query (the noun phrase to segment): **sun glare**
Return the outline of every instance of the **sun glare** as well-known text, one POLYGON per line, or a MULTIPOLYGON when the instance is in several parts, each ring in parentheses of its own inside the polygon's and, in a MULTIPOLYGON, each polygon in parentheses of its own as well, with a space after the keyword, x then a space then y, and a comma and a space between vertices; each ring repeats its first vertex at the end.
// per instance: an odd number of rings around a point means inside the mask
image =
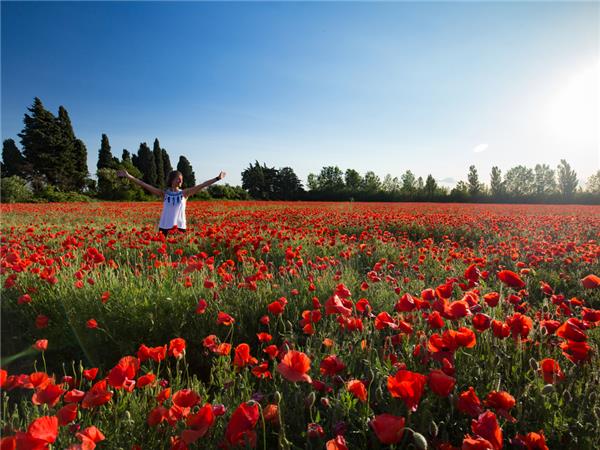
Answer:
POLYGON ((564 87, 560 89, 549 105, 548 118, 549 131, 555 134, 557 138, 580 142, 598 138, 600 92, 599 88, 600 80, 600 63, 573 74, 564 87))

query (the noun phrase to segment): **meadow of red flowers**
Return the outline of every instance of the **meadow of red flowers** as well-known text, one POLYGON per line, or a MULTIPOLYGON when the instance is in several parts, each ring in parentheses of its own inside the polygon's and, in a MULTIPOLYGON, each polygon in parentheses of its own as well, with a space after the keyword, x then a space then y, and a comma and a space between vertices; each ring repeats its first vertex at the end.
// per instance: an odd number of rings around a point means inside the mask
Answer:
POLYGON ((598 354, 600 313, 600 207, 566 206, 313 203, 193 202, 188 205, 189 232, 164 237, 155 230, 160 205, 112 203, 36 205, 2 205, 0 260, 2 291, 1 448, 256 448, 374 448, 491 449, 598 448, 600 367, 598 354))

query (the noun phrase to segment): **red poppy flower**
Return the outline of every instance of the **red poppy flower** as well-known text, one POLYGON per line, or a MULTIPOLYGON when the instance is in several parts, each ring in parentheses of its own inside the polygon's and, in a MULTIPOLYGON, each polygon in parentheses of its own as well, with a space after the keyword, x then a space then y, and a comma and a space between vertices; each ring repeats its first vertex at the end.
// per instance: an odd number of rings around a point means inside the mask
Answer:
POLYGON ((142 388, 146 386, 150 385, 156 380, 156 376, 152 373, 148 373, 144 375, 139 377, 136 382, 136 386, 139 388, 142 388))
POLYGON ((206 300, 204 299, 200 299, 197 304, 195 312, 197 313, 195 314, 204 314, 207 308, 208 304, 206 300))
POLYGON ((428 384, 431 390, 436 394, 442 397, 446 397, 450 395, 450 394, 454 388, 456 381, 456 379, 446 374, 441 370, 435 369, 430 372, 428 379, 428 384))
POLYGON ((175 338, 170 341, 168 351, 169 356, 172 356, 178 359, 182 358, 185 354, 186 344, 185 340, 182 338, 175 338))
POLYGON ((421 397, 423 393, 427 377, 421 374, 401 369, 393 376, 389 376, 387 384, 388 390, 393 397, 402 399, 411 411, 416 411, 421 397))
POLYGON ((189 415, 186 419, 186 425, 191 429, 182 431, 182 440, 188 445, 203 437, 208 431, 214 422, 215 418, 211 404, 207 404, 200 408, 197 413, 189 415))
POLYGON ((494 450, 494 445, 487 440, 479 436, 471 436, 467 434, 464 438, 462 444, 461 450, 494 450))
POLYGON ((471 428, 473 433, 480 436, 488 441, 492 445, 494 450, 501 450, 503 445, 502 442, 503 438, 502 435, 502 431, 498 424, 496 416, 493 412, 487 411, 481 414, 480 414, 477 420, 472 420, 471 428))
POLYGON ((83 370, 83 377, 90 381, 94 380, 96 377, 99 369, 97 368, 90 368, 92 369, 87 369, 83 370))
POLYGON ((564 355, 570 360, 575 363, 578 363, 588 361, 591 357, 591 349, 590 345, 586 342, 581 342, 573 341, 568 341, 560 344, 560 348, 562 349, 564 355))
POLYGON ((540 433, 531 432, 524 436, 518 433, 514 440, 520 444, 528 450, 549 450, 549 449, 546 443, 545 438, 543 431, 538 432, 540 433))
POLYGON ((52 407, 56 405, 65 391, 57 385, 50 383, 44 387, 39 389, 33 394, 32 399, 32 403, 35 405, 39 405, 46 404, 52 407))
POLYGON ((533 324, 532 319, 524 314, 516 313, 506 319, 506 324, 511 330, 512 335, 514 339, 525 339, 529 334, 532 328, 533 324))
POLYGON ((69 403, 79 403, 85 396, 85 392, 76 389, 72 389, 65 394, 63 398, 64 402, 69 403))
POLYGON ((587 289, 595 289, 600 287, 600 277, 596 275, 592 274, 585 276, 581 281, 583 286, 587 289))
POLYGON ((359 380, 351 380, 346 383, 346 389, 350 392, 362 402, 366 402, 368 396, 367 391, 363 382, 359 380))
POLYGON ((255 447, 256 443, 256 434, 254 429, 259 419, 260 415, 258 404, 255 402, 246 402, 248 403, 243 403, 234 411, 226 428, 225 435, 226 442, 231 445, 238 446, 236 445, 243 446, 248 444, 252 447, 255 447))
POLYGON ((552 384, 565 378, 564 374, 562 371, 558 362, 551 358, 545 358, 540 362, 539 369, 544 379, 544 383, 552 384))
POLYGON ((326 446, 326 450, 348 450, 348 448, 345 439, 342 435, 338 435, 333 439, 327 441, 326 446))
POLYGON ((508 286, 517 289, 522 289, 527 285, 516 273, 509 270, 503 270, 497 273, 499 279, 508 286))
POLYGON ((398 444, 401 440, 403 435, 405 422, 405 418, 400 416, 385 413, 375 416, 369 423, 371 427, 374 431, 378 439, 382 444, 387 445, 398 444))
POLYGON ((217 324, 221 324, 227 326, 231 326, 234 322, 235 324, 235 319, 231 316, 228 314, 223 312, 219 312, 218 315, 217 320, 217 324))
POLYGON ((48 346, 48 340, 44 339, 40 339, 35 342, 32 347, 36 350, 40 351, 44 351, 47 350, 48 346))
POLYGON ((473 316, 472 321, 473 326, 477 331, 482 332, 488 329, 491 325, 491 320, 490 316, 487 315, 482 313, 478 313, 473 316))
POLYGON ((308 374, 310 367, 311 360, 307 355, 301 352, 293 350, 289 350, 283 357, 277 368, 280 374, 286 379, 293 382, 303 381, 311 383, 311 378, 308 374))
POLYGON ((251 371, 253 375, 260 379, 268 379, 272 378, 272 374, 269 370, 269 364, 266 362, 262 362, 262 363, 252 368, 251 371))
POLYGON ((257 359, 251 356, 250 351, 250 346, 246 343, 241 343, 235 348, 234 358, 233 365, 240 369, 248 365, 252 365, 257 363, 257 359))
POLYGON ((458 402, 458 410, 472 417, 477 417, 482 411, 481 403, 473 387, 469 387, 467 391, 463 392, 459 395, 458 402))
POLYGON ((109 373, 107 377, 107 382, 113 387, 118 389, 128 386, 128 381, 135 379, 139 366, 139 362, 138 358, 131 356, 124 356, 119 362, 109 373))
POLYGON ((574 318, 570 318, 557 329, 555 334, 560 337, 569 340, 577 342, 583 342, 587 340, 587 336, 581 328, 578 320, 574 318))
POLYGON ((322 360, 320 364, 320 371, 321 375, 328 376, 334 376, 338 374, 344 370, 346 366, 338 356, 334 355, 329 355, 322 360))
POLYGON ((489 305, 487 306, 493 307, 497 306, 498 303, 500 299, 500 297, 499 293, 495 292, 491 292, 486 294, 483 296, 484 301, 489 305))
POLYGON ((487 396, 484 403, 487 407, 495 409, 501 416, 512 422, 517 421, 509 414, 509 410, 515 406, 516 402, 512 395, 505 391, 491 391, 487 396))
POLYGON ((107 390, 107 380, 101 380, 94 385, 86 394, 82 402, 82 408, 86 409, 102 405, 110 401, 113 395, 112 392, 107 390))
POLYGON ((172 398, 172 403, 182 408, 192 408, 201 401, 201 396, 194 391, 190 389, 182 389, 175 393, 172 398))
POLYGON ((64 426, 72 422, 76 419, 78 407, 76 403, 69 403, 64 406, 58 411, 56 415, 59 421, 59 426, 64 426))
POLYGON ((58 435, 58 418, 56 417, 43 416, 32 421, 28 428, 27 433, 21 433, 17 434, 17 448, 47 448, 47 444, 51 444, 54 443, 58 435), (20 435, 26 434, 24 441, 28 443, 21 447, 19 444, 20 435))

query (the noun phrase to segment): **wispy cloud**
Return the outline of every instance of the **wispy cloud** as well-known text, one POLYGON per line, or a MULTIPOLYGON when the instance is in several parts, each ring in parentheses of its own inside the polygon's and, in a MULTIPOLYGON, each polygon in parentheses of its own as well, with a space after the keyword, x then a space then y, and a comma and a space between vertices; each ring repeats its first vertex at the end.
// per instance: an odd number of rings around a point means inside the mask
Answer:
POLYGON ((489 146, 488 144, 479 144, 473 148, 473 152, 475 153, 479 153, 483 152, 487 150, 489 146))

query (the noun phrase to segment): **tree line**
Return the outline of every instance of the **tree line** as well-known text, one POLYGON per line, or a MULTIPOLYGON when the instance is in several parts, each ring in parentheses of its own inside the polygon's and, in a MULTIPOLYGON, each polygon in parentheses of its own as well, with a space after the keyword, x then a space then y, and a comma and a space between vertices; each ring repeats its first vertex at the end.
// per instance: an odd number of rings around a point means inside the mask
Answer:
MULTIPOLYGON (((361 175, 357 170, 349 168, 343 171, 337 166, 325 166, 318 174, 309 173, 305 189, 299 178, 291 167, 276 168, 257 161, 242 171, 242 187, 223 184, 214 185, 196 195, 203 199, 214 198, 272 200, 397 201, 509 202, 600 203, 600 169, 588 179, 584 189, 575 172, 566 160, 561 160, 555 171, 548 164, 537 164, 533 169, 520 165, 509 169, 504 175, 498 167, 492 167, 488 184, 482 182, 475 166, 470 167, 465 180, 460 180, 453 189, 439 185, 437 180, 430 174, 424 179, 407 169, 399 178, 388 174, 382 179, 371 170, 361 175)), ((84 201, 93 198, 108 200, 144 200, 152 198, 138 186, 116 176, 117 169, 125 169, 134 176, 154 186, 164 188, 167 175, 173 169, 168 152, 156 137, 151 150, 146 142, 141 142, 136 154, 123 149, 120 159, 113 155, 108 136, 102 133, 98 155, 96 179, 90 177, 87 164, 87 150, 85 144, 75 135, 68 112, 63 106, 59 107, 57 116, 46 110, 40 99, 36 97, 24 116, 24 128, 19 134, 22 151, 12 139, 4 139, 0 167, 2 201, 84 201)), ((195 173, 188 159, 181 155, 175 168, 183 174, 184 186, 196 185, 195 173)))
MULTIPOLYGON (((137 153, 132 154, 124 148, 120 159, 113 155, 108 136, 102 133, 98 155, 96 180, 91 178, 88 170, 86 145, 75 135, 66 107, 60 106, 57 117, 46 109, 40 99, 36 97, 24 116, 24 129, 18 134, 22 149, 21 151, 13 139, 4 139, 0 167, 2 190, 2 201, 86 201, 91 197, 107 200, 145 200, 151 198, 140 187, 116 176, 116 170, 125 169, 133 175, 154 186, 164 188, 168 173, 173 170, 169 154, 156 137, 151 150, 145 141, 140 143, 137 153)), ((223 198, 246 199, 248 195, 242 188, 225 185, 219 185, 200 193, 199 198, 223 198)), ((196 182, 194 171, 188 159, 181 155, 175 168, 182 173, 185 186, 194 186, 196 182)))
POLYGON ((411 170, 407 170, 398 178, 388 174, 382 179, 372 171, 368 171, 362 175, 355 169, 342 170, 337 166, 326 166, 317 174, 312 173, 308 175, 306 191, 291 167, 277 169, 257 161, 242 172, 242 187, 248 191, 253 198, 264 200, 400 201, 479 202, 520 202, 535 203, 539 202, 564 203, 569 202, 600 203, 600 170, 590 177, 584 189, 580 184, 576 173, 564 158, 554 171, 548 164, 537 164, 533 169, 521 165, 511 168, 503 175, 498 166, 491 169, 489 186, 481 181, 475 165, 470 166, 465 181, 461 180, 452 189, 439 185, 437 180, 430 174, 424 179, 415 175, 411 170))

